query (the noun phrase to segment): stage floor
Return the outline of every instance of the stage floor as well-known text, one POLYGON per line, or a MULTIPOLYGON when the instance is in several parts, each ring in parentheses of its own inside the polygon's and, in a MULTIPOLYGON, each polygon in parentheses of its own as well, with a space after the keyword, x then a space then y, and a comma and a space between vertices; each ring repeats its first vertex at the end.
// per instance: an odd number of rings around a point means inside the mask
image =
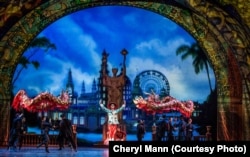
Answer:
POLYGON ((1 147, 0 148, 0 157, 43 157, 107 157, 109 156, 108 152, 108 148, 104 148, 86 147, 78 147, 77 152, 74 151, 69 148, 65 148, 61 150, 58 150, 58 147, 50 147, 49 149, 49 153, 45 152, 45 148, 43 147, 38 148, 38 149, 35 147, 24 147, 20 150, 16 151, 12 150, 7 150, 7 148, 1 147))

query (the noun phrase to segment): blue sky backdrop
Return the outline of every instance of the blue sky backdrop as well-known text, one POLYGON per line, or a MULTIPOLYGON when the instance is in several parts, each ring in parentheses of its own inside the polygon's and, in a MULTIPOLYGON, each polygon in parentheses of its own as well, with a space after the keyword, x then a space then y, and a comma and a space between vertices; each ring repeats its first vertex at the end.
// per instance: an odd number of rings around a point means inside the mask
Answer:
MULTIPOLYGON (((15 85, 14 93, 21 89, 25 89, 31 97, 43 91, 48 91, 56 95, 58 95, 62 89, 65 89, 67 78, 68 70, 71 69, 76 92, 80 95, 82 82, 85 81, 86 92, 91 92, 91 87, 94 79, 98 79, 101 66, 101 55, 104 49, 109 55, 109 70, 114 67, 120 68, 124 57, 120 53, 123 48, 127 49, 128 53, 126 62, 127 70, 127 75, 133 83, 136 75, 145 70, 157 70, 164 74, 168 79, 170 86, 170 95, 180 100, 190 100, 203 102, 210 92, 207 75, 205 70, 199 74, 195 74, 191 57, 187 60, 182 61, 180 56, 176 56, 176 51, 179 46, 185 44, 189 45, 197 41, 193 37, 180 26, 165 17, 150 11, 132 7, 114 6, 99 7, 91 8, 76 12, 57 20, 42 31, 38 36, 47 38, 56 45, 57 50, 51 50, 47 53, 41 50, 31 59, 40 61, 41 65, 37 71, 31 66, 23 71, 15 85)), ((213 71, 210 68, 210 74, 214 89, 215 80, 213 71)), ((26 51, 24 55, 28 55, 29 51, 26 51)))

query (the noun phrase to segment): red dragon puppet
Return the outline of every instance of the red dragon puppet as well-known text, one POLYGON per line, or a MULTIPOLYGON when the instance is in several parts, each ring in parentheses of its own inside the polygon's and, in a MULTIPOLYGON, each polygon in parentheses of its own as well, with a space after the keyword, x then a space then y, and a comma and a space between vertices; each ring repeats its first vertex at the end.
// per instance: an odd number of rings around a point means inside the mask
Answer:
POLYGON ((167 96, 160 100, 158 95, 157 95, 154 93, 148 94, 150 93, 145 93, 149 96, 148 97, 144 99, 142 96, 138 96, 133 99, 133 101, 137 108, 141 110, 146 112, 148 114, 165 113, 173 111, 177 111, 181 113, 182 115, 186 117, 190 117, 191 116, 193 111, 194 111, 194 105, 192 101, 191 100, 187 101, 180 101, 170 96, 167 96))
POLYGON ((22 111, 20 110, 25 109, 30 112, 36 112, 52 110, 66 110, 69 106, 69 96, 67 91, 62 91, 60 96, 58 97, 55 96, 48 92, 43 92, 33 98, 29 98, 24 90, 19 90, 15 96, 12 103, 12 107, 17 111, 22 111))

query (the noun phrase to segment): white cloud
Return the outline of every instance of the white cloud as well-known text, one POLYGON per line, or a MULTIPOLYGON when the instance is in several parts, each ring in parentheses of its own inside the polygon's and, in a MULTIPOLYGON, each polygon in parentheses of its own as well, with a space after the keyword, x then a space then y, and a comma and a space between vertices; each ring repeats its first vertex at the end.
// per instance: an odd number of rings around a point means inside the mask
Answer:
POLYGON ((86 92, 91 92, 92 85, 93 83, 93 81, 95 78, 97 82, 97 75, 92 75, 86 72, 82 72, 80 68, 73 68, 72 71, 72 75, 74 84, 76 89, 74 90, 80 94, 79 92, 81 92, 82 84, 84 80, 86 92))
POLYGON ((148 54, 152 54, 152 52, 156 52, 155 55, 158 55, 166 57, 166 56, 175 55, 175 53, 177 49, 180 45, 186 44, 190 44, 182 37, 175 37, 165 41, 158 38, 157 39, 155 38, 148 41, 144 41, 136 45, 136 50, 139 52, 144 54, 145 56, 148 52, 148 54))

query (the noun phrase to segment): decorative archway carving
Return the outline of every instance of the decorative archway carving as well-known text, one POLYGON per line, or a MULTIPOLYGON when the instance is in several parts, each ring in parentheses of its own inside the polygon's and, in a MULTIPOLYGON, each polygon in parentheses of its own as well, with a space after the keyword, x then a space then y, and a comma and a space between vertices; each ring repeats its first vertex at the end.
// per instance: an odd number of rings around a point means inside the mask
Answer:
POLYGON ((179 0, 167 1, 159 1, 158 3, 154 1, 133 1, 125 0, 115 1, 117 0, 103 1, 90 0, 74 1, 69 0, 59 1, 50 0, 44 2, 26 14, 15 23, 0 40, 0 100, 1 110, 0 120, 1 124, 0 135, 1 140, 0 145, 4 145, 7 140, 7 136, 9 131, 10 105, 12 100, 11 93, 11 82, 18 60, 24 52, 30 42, 48 25, 58 19, 73 12, 80 10, 97 6, 108 6, 120 5, 141 8, 155 12, 174 21, 186 29, 199 43, 212 63, 217 82, 218 103, 217 134, 217 140, 233 141, 236 140, 250 140, 250 102, 249 94, 250 84, 250 57, 249 38, 245 37, 250 33, 248 29, 236 19, 216 5, 208 2, 188 0, 183 3, 179 0))

